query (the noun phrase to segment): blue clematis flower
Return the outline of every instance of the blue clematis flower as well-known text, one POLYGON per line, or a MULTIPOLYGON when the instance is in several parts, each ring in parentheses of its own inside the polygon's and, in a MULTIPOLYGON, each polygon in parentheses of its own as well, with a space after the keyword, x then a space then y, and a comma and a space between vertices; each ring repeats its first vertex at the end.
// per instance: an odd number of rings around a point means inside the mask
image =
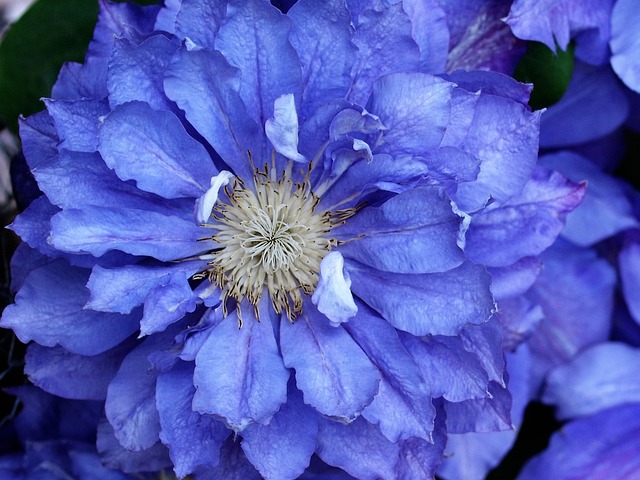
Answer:
POLYGON ((65 66, 44 111, 21 121, 25 155, 43 193, 11 226, 24 240, 13 260, 15 304, 6 309, 1 323, 30 344, 26 370, 34 384, 66 398, 104 400, 106 420, 99 425, 97 446, 106 464, 129 473, 162 468, 171 462, 178 477, 194 474, 199 478, 295 478, 303 474, 314 457, 357 478, 432 478, 441 460, 447 433, 510 429, 510 397, 504 372, 502 336, 487 266, 507 270, 546 249, 556 238, 566 214, 580 202, 585 187, 536 165, 539 114, 526 106, 530 89, 499 73, 458 71, 445 75, 446 55, 436 48, 448 32, 443 10, 413 1, 380 5, 375 2, 299 1, 284 14, 263 0, 229 1, 182 0, 147 9, 105 2, 85 63, 65 66))

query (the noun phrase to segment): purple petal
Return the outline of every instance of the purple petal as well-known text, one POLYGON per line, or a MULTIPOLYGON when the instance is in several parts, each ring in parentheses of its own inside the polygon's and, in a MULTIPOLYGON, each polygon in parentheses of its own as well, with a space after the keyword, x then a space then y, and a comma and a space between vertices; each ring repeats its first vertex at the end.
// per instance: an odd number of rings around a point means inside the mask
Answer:
POLYGON ((189 122, 214 148, 235 174, 244 177, 252 175, 246 151, 260 151, 261 132, 257 123, 250 118, 240 96, 240 72, 229 65, 225 59, 216 51, 204 50, 189 50, 182 48, 176 54, 166 72, 164 84, 166 93, 184 112, 189 122))
POLYGON ((610 24, 610 14, 613 0, 590 0, 577 2, 573 0, 515 0, 513 4, 506 22, 510 25, 515 35, 522 39, 539 41, 546 44, 551 50, 556 51, 556 41, 561 50, 566 50, 570 40, 576 37, 577 44, 576 55, 583 60, 593 64, 598 64, 604 62, 608 53, 607 43, 609 38, 610 24))
POLYGON ((369 96, 373 85, 376 80, 385 75, 396 72, 418 70, 420 62, 420 53, 417 43, 412 37, 412 26, 409 17, 404 11, 401 2, 394 5, 389 5, 381 11, 369 8, 358 15, 352 42, 358 47, 358 61, 354 66, 352 72, 353 83, 348 97, 350 101, 363 105, 369 96))
POLYGON ((534 286, 527 295, 533 301, 542 306, 545 318, 528 342, 536 359, 536 375, 543 376, 549 368, 563 363, 588 346, 606 340, 610 332, 616 274, 607 260, 598 257, 594 251, 575 247, 563 242, 558 242, 543 254, 544 267, 534 286))
POLYGON ((238 329, 238 313, 234 312, 217 324, 200 349, 196 357, 196 365, 194 373, 194 383, 197 390, 194 396, 193 407, 197 412, 215 415, 223 419, 231 429, 240 431, 252 423, 266 424, 286 400, 286 388, 289 372, 284 366, 277 346, 269 311, 272 307, 263 300, 260 306, 261 322, 253 315, 253 307, 244 306, 242 313, 243 325, 238 329))
POLYGON ((125 208, 102 208, 89 206, 81 210, 69 209, 55 215, 51 220, 52 226, 50 240, 52 245, 59 249, 67 252, 80 253, 88 252, 95 256, 100 256, 111 250, 118 250, 134 255, 150 256, 162 261, 168 261, 185 258, 211 251, 215 245, 210 239, 210 230, 196 226, 193 222, 173 216, 167 216, 155 212, 125 208))
POLYGON ((417 437, 431 441, 435 414, 435 410, 431 403, 431 392, 416 363, 401 342, 395 329, 385 321, 365 308, 361 308, 359 314, 344 327, 380 370, 382 376, 378 393, 371 404, 365 408, 362 415, 369 422, 378 425, 383 435, 392 442, 411 437, 417 437))
MULTIPOLYGON (((446 14, 446 19, 451 31, 451 44, 446 71, 452 71, 462 69, 467 71, 480 70, 489 70, 510 75, 514 70, 525 49, 525 44, 513 35, 510 28, 503 20, 509 9, 509 3, 498 0, 475 2, 461 2, 454 0, 442 1, 446 14)), ((445 71, 441 69, 436 72, 445 71)))
POLYGON ((110 111, 106 102, 89 99, 76 101, 56 100, 45 100, 47 109, 55 124, 57 135, 61 138, 57 148, 75 151, 90 152, 96 151, 98 144, 97 136, 99 123, 99 118, 110 111))
POLYGON ((163 74, 179 45, 175 40, 171 40, 163 35, 154 35, 137 45, 123 39, 116 39, 107 74, 107 82, 109 93, 109 103, 112 109, 119 105, 132 101, 143 101, 149 104, 152 108, 160 110, 165 109, 169 110, 173 107, 163 92, 163 74))
POLYGON ((637 454, 640 448, 640 404, 635 403, 612 408, 584 418, 568 423, 552 436, 549 446, 544 452, 531 460, 525 465, 518 480, 536 480, 542 478, 553 478, 559 480, 565 480, 581 478, 605 478, 609 480, 627 480, 638 476, 640 472, 640 459, 637 454))
POLYGON ((419 367, 422 375, 425 379, 432 397, 441 397, 452 402, 459 402, 469 399, 486 397, 488 393, 487 386, 489 381, 487 374, 478 361, 477 357, 466 350, 458 337, 435 336, 420 338, 409 335, 403 334, 401 338, 405 347, 419 367))
POLYGON ((239 437, 231 434, 223 444, 220 453, 220 463, 214 468, 209 468, 196 471, 196 476, 198 480, 261 480, 263 478, 247 459, 240 445, 239 437))
POLYGON ((150 448, 145 450, 137 451, 132 451, 124 448, 119 442, 114 433, 113 428, 106 419, 105 419, 98 424, 98 429, 96 445, 99 454, 104 465, 110 468, 120 470, 126 473, 143 472, 156 472, 162 469, 171 467, 171 461, 168 454, 168 449, 159 441, 150 448))
POLYGON ((57 260, 32 271, 27 277, 13 304, 7 307, 3 314, 1 326, 5 328, 12 328, 20 340, 24 343, 34 340, 43 346, 51 347, 59 345, 74 353, 85 355, 94 355, 104 352, 118 344, 138 329, 139 314, 124 315, 100 312, 84 309, 90 294, 85 288, 88 278, 89 271, 70 266, 66 261, 57 260))
POLYGON ((160 437, 163 443, 168 446, 176 475, 180 478, 192 473, 199 467, 215 467, 219 462, 221 445, 230 433, 223 423, 207 415, 201 415, 193 411, 192 404, 195 388, 192 383, 193 373, 193 368, 192 364, 180 362, 172 370, 160 374, 157 379, 156 404, 159 414, 161 428, 160 437))
POLYGON ((274 416, 268 425, 262 425, 254 424, 246 428, 242 433, 242 448, 247 458, 265 478, 298 478, 309 465, 310 459, 316 448, 318 429, 318 416, 311 408, 304 405, 299 391, 289 391, 288 400, 274 416))
POLYGON ((439 73, 445 71, 450 38, 446 20, 446 14, 438 0, 405 0, 402 7, 411 20, 412 28, 412 36, 418 45, 420 53, 420 71, 428 73, 439 73))
POLYGON ((452 211, 450 200, 442 189, 434 187, 425 187, 411 190, 393 197, 379 207, 367 207, 347 221, 346 225, 333 230, 336 238, 350 240, 338 248, 345 257, 353 259, 379 270, 397 273, 428 273, 448 271, 460 265, 464 260, 464 255, 458 244, 462 219, 452 211))
POLYGON ((352 292, 379 313, 398 329, 417 335, 439 334, 446 335, 456 335, 466 323, 481 324, 488 320, 493 311, 494 301, 489 289, 490 279, 484 268, 467 262, 449 272, 428 274, 398 274, 379 271, 348 261, 347 269, 352 281, 352 292))
POLYGON ((490 432, 510 430, 514 429, 511 419, 512 398, 508 389, 492 381, 489 384, 487 397, 483 398, 466 400, 458 403, 445 402, 447 432, 452 433, 483 432, 490 432))
POLYGON ((563 228, 566 215, 577 207, 584 196, 586 185, 573 183, 557 172, 538 166, 534 171, 532 177, 520 193, 502 205, 491 205, 478 215, 474 216, 467 232, 465 250, 470 260, 474 262, 494 267, 506 267, 525 257, 538 255, 553 243, 563 228))
POLYGON ((322 2, 311 0, 300 0, 287 12, 293 23, 290 40, 299 55, 302 68, 303 88, 300 104, 301 116, 308 118, 320 106, 326 103, 329 98, 343 98, 347 93, 351 83, 350 72, 355 59, 356 49, 351 42, 350 27, 351 19, 344 2, 333 0, 322 2))
POLYGON ((380 432, 377 427, 359 418, 348 424, 344 424, 321 417, 319 423, 319 434, 317 452, 321 459, 327 463, 338 467, 350 474, 360 479, 373 480, 380 478, 396 478, 395 468, 400 452, 398 444, 388 441, 380 432))
POLYGON ((467 129, 458 127, 458 134, 445 138, 444 144, 458 147, 482 160, 480 170, 476 181, 460 184, 454 199, 464 211, 473 211, 485 205, 490 197, 499 202, 504 202, 520 192, 530 177, 537 159, 538 132, 541 112, 532 112, 518 101, 489 93, 481 93, 475 102, 472 94, 459 104, 455 102, 452 111, 452 117, 460 110, 459 117, 454 122, 465 124, 462 120, 470 121, 467 129))
POLYGON ((162 345, 163 337, 156 336, 150 338, 131 351, 124 359, 115 377, 111 382, 108 389, 105 405, 106 416, 113 428, 115 436, 123 447, 129 450, 138 451, 145 450, 152 447, 159 440, 160 426, 158 411, 156 407, 156 383, 158 371, 153 368, 147 357, 162 345))
POLYGON ((187 134, 179 119, 167 110, 155 111, 148 104, 140 102, 131 102, 117 107, 108 115, 100 129, 100 151, 107 165, 114 170, 122 180, 134 180, 140 189, 157 194, 165 198, 198 197, 207 190, 210 178, 218 173, 204 147, 187 134))
POLYGON ((637 374, 640 364, 640 350, 621 343, 605 342, 585 350, 566 363, 550 371, 542 397, 542 401, 554 405, 556 414, 560 420, 581 416, 590 415, 604 409, 626 403, 640 403, 640 380, 637 374))
POLYGON ((625 190, 625 183, 609 175, 588 160, 572 152, 565 151, 541 157, 540 163, 546 167, 556 169, 568 178, 574 181, 587 182, 588 186, 582 204, 567 216, 567 223, 561 235, 573 243, 582 246, 589 246, 627 229, 638 226, 638 221, 635 217, 631 203, 625 190))
POLYGON ((388 153, 395 156, 401 154, 413 154, 422 155, 440 144, 449 121, 451 92, 455 85, 438 77, 417 73, 399 73, 383 77, 374 83, 372 94, 367 107, 369 111, 378 116, 387 130, 383 137, 383 142, 375 148, 376 153, 388 153))
POLYGON ((639 238, 632 238, 625 243, 618 256, 618 265, 621 279, 622 289, 629 312, 636 322, 640 324, 640 295, 637 294, 640 290, 640 245, 639 238))
POLYGON ((411 438, 404 440, 401 444, 399 459, 397 466, 398 478, 435 478, 436 471, 442 461, 444 448, 447 441, 446 428, 442 418, 443 414, 438 414, 434 431, 433 443, 420 438, 411 438))
POLYGON ((105 400, 108 385, 116 374, 122 360, 132 345, 126 342, 103 353, 91 356, 82 356, 71 353, 60 347, 47 348, 35 343, 29 345, 25 359, 25 374, 29 375, 29 380, 47 392, 66 398, 88 400, 105 400))
POLYGON ((611 60, 611 64, 614 70, 620 78, 628 87, 637 92, 640 92, 640 65, 636 53, 640 44, 640 35, 636 27, 640 21, 640 14, 633 0, 618 0, 613 8, 611 16, 611 37, 609 43, 612 53, 611 60))
POLYGON ((128 265, 118 268, 108 269, 97 266, 93 267, 87 286, 91 294, 87 307, 95 310, 111 312, 128 313, 135 307, 142 304, 147 296, 153 289, 166 285, 170 282, 172 272, 182 272, 188 277, 201 270, 205 262, 183 262, 165 267, 152 267, 140 265, 128 265))
POLYGON ((280 336, 280 346, 285 365, 289 368, 294 368, 297 386, 304 393, 304 402, 323 414, 349 420, 354 418, 370 403, 377 392, 380 379, 379 373, 362 350, 341 326, 332 327, 327 320, 308 300, 303 306, 303 314, 291 324, 285 318, 281 321, 280 336))
POLYGON ((59 138, 52 118, 47 111, 42 111, 26 118, 19 118, 19 125, 20 135, 23 146, 23 153, 28 164, 31 169, 35 169, 40 163, 53 158, 58 154, 57 146, 59 138))
POLYGON ((540 128, 540 148, 547 148, 576 145, 600 138, 612 132, 622 125, 629 112, 629 104, 623 87, 609 67, 597 68, 579 62, 575 62, 572 78, 566 91, 561 100, 547 109, 542 116, 540 128), (608 115, 601 115, 605 110, 608 115), (571 124, 571 128, 566 127, 571 124))
POLYGON ((181 2, 175 23, 175 33, 182 38, 188 37, 192 42, 201 47, 205 47, 214 48, 214 42, 220 26, 224 18, 226 9, 226 2, 211 2, 207 0, 181 0, 181 2))
POLYGON ((499 268, 491 268, 488 270, 492 277, 491 290, 496 300, 504 300, 508 298, 513 298, 523 294, 532 286, 541 270, 543 264, 538 256, 532 257, 524 257, 511 265, 499 268))
POLYGON ((34 175, 42 189, 47 192, 48 200, 62 208, 83 208, 88 205, 93 205, 103 207, 120 207, 124 205, 128 207, 165 213, 173 211, 179 212, 180 202, 171 202, 152 194, 147 193, 118 178, 114 172, 107 167, 98 153, 81 153, 62 150, 58 156, 51 160, 40 163, 37 168, 33 170, 34 175))
POLYGON ((289 42, 288 38, 291 28, 290 20, 267 2, 259 0, 229 1, 227 8, 227 15, 215 41, 215 48, 223 54, 230 64, 240 69, 242 77, 240 95, 251 117, 259 125, 264 125, 267 119, 273 116, 273 107, 275 100, 283 94, 291 93, 298 97, 300 88, 300 64, 297 54, 289 42))

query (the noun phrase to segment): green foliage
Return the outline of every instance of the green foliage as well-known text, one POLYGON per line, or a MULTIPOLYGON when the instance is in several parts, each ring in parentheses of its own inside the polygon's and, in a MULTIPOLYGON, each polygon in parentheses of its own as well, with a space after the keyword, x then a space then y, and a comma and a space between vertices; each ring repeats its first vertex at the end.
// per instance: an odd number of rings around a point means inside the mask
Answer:
POLYGON ((574 62, 574 48, 572 43, 565 52, 557 48, 557 55, 545 45, 537 42, 529 42, 527 52, 520 61, 513 76, 520 82, 533 83, 534 87, 529 104, 534 109, 540 109, 552 105, 561 99, 567 88, 572 75, 574 62))
POLYGON ((0 44, 0 116, 5 124, 13 131, 17 132, 17 119, 19 114, 28 115, 43 109, 40 97, 48 96, 63 63, 70 61, 82 62, 97 19, 98 9, 98 0, 38 0, 15 24, 11 26, 0 44))

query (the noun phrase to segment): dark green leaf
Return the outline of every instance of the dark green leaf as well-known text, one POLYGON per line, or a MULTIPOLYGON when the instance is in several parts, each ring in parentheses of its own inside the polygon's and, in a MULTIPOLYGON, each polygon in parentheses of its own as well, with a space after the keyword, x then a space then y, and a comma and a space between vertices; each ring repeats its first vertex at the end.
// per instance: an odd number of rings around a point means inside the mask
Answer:
POLYGON ((40 98, 48 96, 63 63, 70 61, 82 62, 97 19, 98 7, 98 0, 38 0, 7 32, 0 46, 0 117, 11 130, 17 131, 17 118, 19 114, 28 115, 43 109, 40 98))
POLYGON ((521 82, 533 83, 534 87, 529 104, 535 110, 547 107, 559 101, 567 89, 573 71, 574 57, 574 47, 571 43, 566 51, 558 50, 557 54, 541 43, 535 42, 529 42, 527 52, 523 57, 515 70, 514 77, 521 82))

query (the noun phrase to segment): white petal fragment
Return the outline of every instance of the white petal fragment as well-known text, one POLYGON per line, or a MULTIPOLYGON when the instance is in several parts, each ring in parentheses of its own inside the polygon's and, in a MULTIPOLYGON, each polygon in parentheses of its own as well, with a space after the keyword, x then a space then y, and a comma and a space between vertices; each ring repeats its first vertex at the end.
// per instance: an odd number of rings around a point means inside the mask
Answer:
POLYGON ((281 154, 287 158, 297 162, 306 162, 306 158, 298 152, 298 121, 293 94, 284 94, 275 100, 274 105, 274 116, 266 121, 265 128, 265 132, 277 152, 281 154))
POLYGON ((348 321, 348 319, 356 315, 358 310, 353 298, 350 288, 351 282, 347 272, 343 270, 344 264, 344 260, 342 256, 339 252, 330 252, 322 261, 320 265, 320 273, 318 285, 315 290, 312 297, 312 302, 317 306, 318 310, 329 318, 330 322, 333 326, 337 326, 341 323, 348 321))
POLYGON ((218 193, 221 188, 227 185, 234 175, 228 171, 223 170, 217 175, 211 178, 210 187, 205 194, 200 197, 196 200, 195 209, 196 217, 198 224, 206 224, 208 221, 218 198, 218 193))

